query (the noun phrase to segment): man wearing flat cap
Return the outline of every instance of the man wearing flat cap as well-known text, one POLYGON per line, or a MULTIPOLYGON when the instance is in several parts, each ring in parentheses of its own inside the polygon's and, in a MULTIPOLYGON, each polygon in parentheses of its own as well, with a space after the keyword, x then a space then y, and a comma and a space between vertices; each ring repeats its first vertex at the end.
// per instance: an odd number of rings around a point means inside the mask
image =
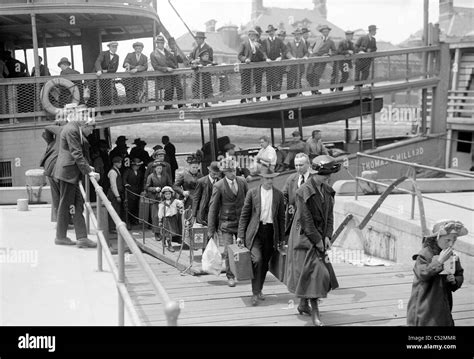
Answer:
MULTIPOLYGON (((374 36, 376 35, 377 27, 374 25, 370 25, 368 29, 368 34, 360 37, 356 42, 355 47, 356 53, 369 53, 376 52, 377 50, 376 40, 374 36)), ((373 63, 373 58, 363 58, 355 60, 355 81, 363 81, 367 80, 370 74, 370 70, 373 63)), ((356 86, 363 86, 361 84, 356 86)))
MULTIPOLYGON (((80 74, 79 72, 71 68, 71 62, 66 57, 62 57, 58 63, 58 67, 61 69, 60 76, 75 75, 80 74)), ((69 90, 65 88, 61 88, 59 98, 60 98, 59 102, 59 106, 62 107, 71 100, 69 100, 71 94, 69 90)), ((82 81, 78 80, 74 80, 76 81, 72 81, 78 88, 80 92, 80 103, 83 103, 83 86, 82 81)))
MULTIPOLYGON (((353 66, 351 60, 342 60, 336 62, 333 67, 333 72, 331 82, 331 84, 340 83, 345 83, 349 77, 350 72, 353 66), (338 73, 340 73, 340 77, 338 81, 338 73)), ((337 55, 343 55, 347 57, 352 56, 355 52, 355 46, 352 40, 353 39, 354 31, 348 30, 345 33, 345 39, 341 41, 338 45, 337 50, 337 55)), ((340 86, 337 90, 342 91, 344 87, 340 86)))
POLYGON ((209 54, 209 60, 210 62, 214 62, 213 55, 213 51, 212 47, 205 42, 206 36, 204 32, 202 32, 198 31, 197 33, 196 31, 195 39, 196 45, 193 49, 188 57, 188 58, 191 62, 191 64, 199 62, 199 54, 204 50, 208 50, 209 54))
MULTIPOLYGON (((263 42, 263 50, 266 56, 266 62, 281 61, 286 55, 286 47, 283 41, 275 35, 277 29, 272 26, 274 25, 268 25, 266 32, 268 36, 263 42)), ((286 66, 280 67, 282 66, 277 67, 273 66, 266 69, 267 92, 276 92, 281 91, 281 88, 283 73, 286 67, 286 66)), ((267 99, 279 99, 281 95, 274 95, 272 96, 267 96, 267 99)))
MULTIPOLYGON (((155 39, 156 47, 150 56, 152 66, 154 70, 169 75, 165 76, 160 76, 156 78, 156 87, 161 90, 164 89, 164 100, 167 102, 173 101, 174 93, 176 88, 177 100, 183 100, 183 90, 179 75, 173 75, 172 73, 179 68, 179 63, 183 63, 182 57, 177 52, 177 48, 173 47, 174 50, 170 51, 165 48, 165 38, 160 35, 155 39)), ((174 107, 170 104, 166 104, 163 109, 170 109, 174 107)), ((183 107, 181 103, 178 107, 183 107)))
MULTIPOLYGON (((315 43, 312 48, 312 53, 311 57, 331 56, 335 55, 337 50, 335 43, 329 36, 331 29, 328 25, 321 25, 318 29, 322 36, 315 43)), ((320 84, 320 80, 327 66, 327 62, 320 62, 322 63, 309 64, 307 71, 307 79, 311 87, 318 87, 320 84)), ((320 90, 315 89, 311 91, 314 94, 320 94, 320 90)))
POLYGON ((239 221, 237 243, 243 245, 250 250, 251 254, 253 271, 251 304, 254 306, 258 305, 259 300, 265 300, 262 291, 267 271, 269 267, 269 263, 274 251, 278 250, 280 244, 284 239, 285 227, 285 217, 284 198, 282 192, 273 186, 273 179, 279 175, 267 167, 262 167, 259 175, 262 181, 262 185, 250 189, 247 193, 241 213, 239 221))
MULTIPOLYGON (((118 42, 113 41, 107 44, 109 50, 101 52, 95 62, 95 69, 97 76, 100 76, 104 73, 116 73, 119 65, 119 56, 116 54, 118 46, 118 42)), ((101 106, 110 106, 118 103, 118 96, 117 91, 114 85, 113 79, 100 79, 99 83, 101 100, 100 101, 101 106)))
MULTIPOLYGON (((252 29, 248 31, 248 38, 241 43, 238 55, 240 62, 244 64, 256 63, 265 61, 267 57, 262 48, 262 46, 258 40, 258 32, 252 29)), ((253 93, 253 84, 255 87, 255 93, 260 94, 262 90, 262 82, 264 69, 260 68, 246 69, 244 65, 241 71, 241 94, 244 96, 253 93)), ((240 103, 252 102, 252 97, 241 99, 240 103)), ((256 95, 256 101, 260 101, 260 96, 256 95)))
MULTIPOLYGON (((128 73, 134 74, 146 71, 148 66, 148 58, 142 53, 144 46, 142 42, 136 42, 132 45, 135 52, 128 53, 124 61, 123 67, 125 68, 128 73)), ((127 78, 123 79, 124 86, 126 91, 127 101, 128 104, 139 104, 139 94, 143 87, 144 79, 141 77, 137 77, 135 78, 127 78)))
MULTIPOLYGON (((302 33, 301 29, 296 29, 292 34, 294 35, 294 39, 287 43, 287 59, 307 59, 309 55, 308 48, 306 44, 302 39, 302 33)), ((301 79, 305 68, 304 64, 300 64, 296 65, 291 65, 287 77, 287 89, 291 90, 302 89, 301 79)), ((293 97, 300 93, 293 92, 288 94, 288 97, 293 97)))

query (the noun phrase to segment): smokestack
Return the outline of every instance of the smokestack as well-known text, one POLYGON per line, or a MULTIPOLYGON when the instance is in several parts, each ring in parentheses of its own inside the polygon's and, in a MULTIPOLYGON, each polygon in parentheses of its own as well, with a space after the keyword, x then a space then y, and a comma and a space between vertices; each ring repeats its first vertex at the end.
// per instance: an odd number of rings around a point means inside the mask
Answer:
POLYGON ((256 19, 258 16, 262 14, 264 9, 263 4, 263 0, 252 0, 252 12, 251 16, 252 20, 256 19))
POLYGON ((325 19, 327 19, 327 8, 326 4, 327 0, 313 0, 314 8, 315 10, 319 11, 320 15, 325 19))
POLYGON ((450 25, 453 17, 454 15, 454 7, 453 0, 439 0, 439 23, 441 31, 446 34, 449 32, 450 25))

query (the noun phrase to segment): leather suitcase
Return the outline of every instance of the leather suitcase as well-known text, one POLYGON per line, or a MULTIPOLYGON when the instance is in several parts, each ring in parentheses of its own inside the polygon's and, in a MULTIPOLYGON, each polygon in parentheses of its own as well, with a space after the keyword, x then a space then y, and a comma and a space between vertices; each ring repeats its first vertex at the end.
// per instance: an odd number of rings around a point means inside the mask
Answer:
POLYGON ((285 246, 285 247, 278 250, 279 251, 274 251, 274 252, 270 261, 269 266, 269 270, 279 281, 283 283, 284 281, 285 274, 286 268, 287 250, 287 246, 285 246))
POLYGON ((231 270, 234 275, 236 280, 241 281, 253 279, 253 272, 250 251, 245 247, 240 247, 236 244, 228 246, 229 265, 231 270))

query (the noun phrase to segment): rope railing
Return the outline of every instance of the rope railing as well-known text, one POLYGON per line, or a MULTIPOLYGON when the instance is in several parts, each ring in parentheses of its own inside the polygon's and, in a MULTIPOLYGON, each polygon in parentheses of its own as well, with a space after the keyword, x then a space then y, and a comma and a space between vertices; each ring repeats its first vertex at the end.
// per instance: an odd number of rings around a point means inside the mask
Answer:
POLYGON ((106 253, 106 257, 110 265, 111 254, 104 236, 100 229, 103 221, 101 213, 101 208, 103 205, 116 225, 118 240, 118 280, 117 285, 125 287, 120 291, 119 300, 119 325, 123 325, 124 321, 124 306, 128 307, 133 307, 133 303, 126 296, 122 296, 122 291, 126 291, 125 284, 125 243, 131 252, 135 257, 138 264, 148 278, 155 292, 163 304, 168 326, 176 326, 178 317, 180 312, 180 308, 177 302, 171 300, 166 290, 157 278, 132 236, 128 231, 126 225, 121 219, 106 196, 95 178, 90 178, 90 181, 94 187, 97 195, 97 211, 98 217, 96 220, 89 200, 89 193, 83 193, 86 203, 86 215, 90 217, 98 230, 98 234, 99 240, 97 248, 98 254, 98 263, 99 271, 102 271, 102 252, 106 253))

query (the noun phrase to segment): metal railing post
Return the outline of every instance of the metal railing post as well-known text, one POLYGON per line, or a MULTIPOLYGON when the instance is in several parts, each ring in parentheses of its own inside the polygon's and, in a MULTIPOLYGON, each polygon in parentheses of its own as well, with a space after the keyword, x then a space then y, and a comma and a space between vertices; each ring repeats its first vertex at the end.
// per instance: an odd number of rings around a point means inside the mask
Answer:
POLYGON ((102 188, 100 187, 96 189, 97 201, 97 229, 98 233, 97 238, 98 236, 97 247, 97 261, 98 271, 101 272, 103 271, 103 264, 102 249, 102 245, 100 240, 99 239, 99 233, 103 232, 102 231, 103 223, 102 206, 102 200, 98 190, 102 188))
POLYGON ((165 313, 167 321, 168 326, 177 326, 177 322, 180 312, 180 308, 179 304, 175 301, 170 301, 165 307, 165 313))
MULTIPOLYGON (((118 283, 125 283, 125 270, 124 249, 124 240, 121 232, 124 227, 126 228, 126 226, 123 222, 117 226, 118 251, 118 283)), ((123 298, 119 292, 118 299, 118 304, 119 326, 124 326, 124 302, 123 298)))
POLYGON ((357 202, 358 198, 359 181, 358 179, 360 176, 359 170, 360 162, 360 157, 358 152, 356 155, 357 162, 356 160, 356 175, 355 186, 356 184, 355 193, 355 199, 357 202))
POLYGON ((124 196, 124 203, 125 219, 126 225, 128 230, 132 229, 129 221, 129 210, 128 203, 129 205, 128 198, 128 187, 125 187, 124 196))
MULTIPOLYGON (((413 191, 411 197, 412 195, 411 212, 411 220, 414 220, 415 208, 415 203, 416 195, 415 191, 413 191)), ((416 182, 416 169, 417 168, 411 167, 413 170, 413 174, 412 179, 415 184, 416 182)))
MULTIPOLYGON (((85 177, 85 187, 86 199, 86 203, 89 203, 90 205, 90 181, 87 175, 85 177)), ((89 210, 87 205, 86 204, 85 209, 86 228, 88 236, 90 233, 90 215, 89 210)))

